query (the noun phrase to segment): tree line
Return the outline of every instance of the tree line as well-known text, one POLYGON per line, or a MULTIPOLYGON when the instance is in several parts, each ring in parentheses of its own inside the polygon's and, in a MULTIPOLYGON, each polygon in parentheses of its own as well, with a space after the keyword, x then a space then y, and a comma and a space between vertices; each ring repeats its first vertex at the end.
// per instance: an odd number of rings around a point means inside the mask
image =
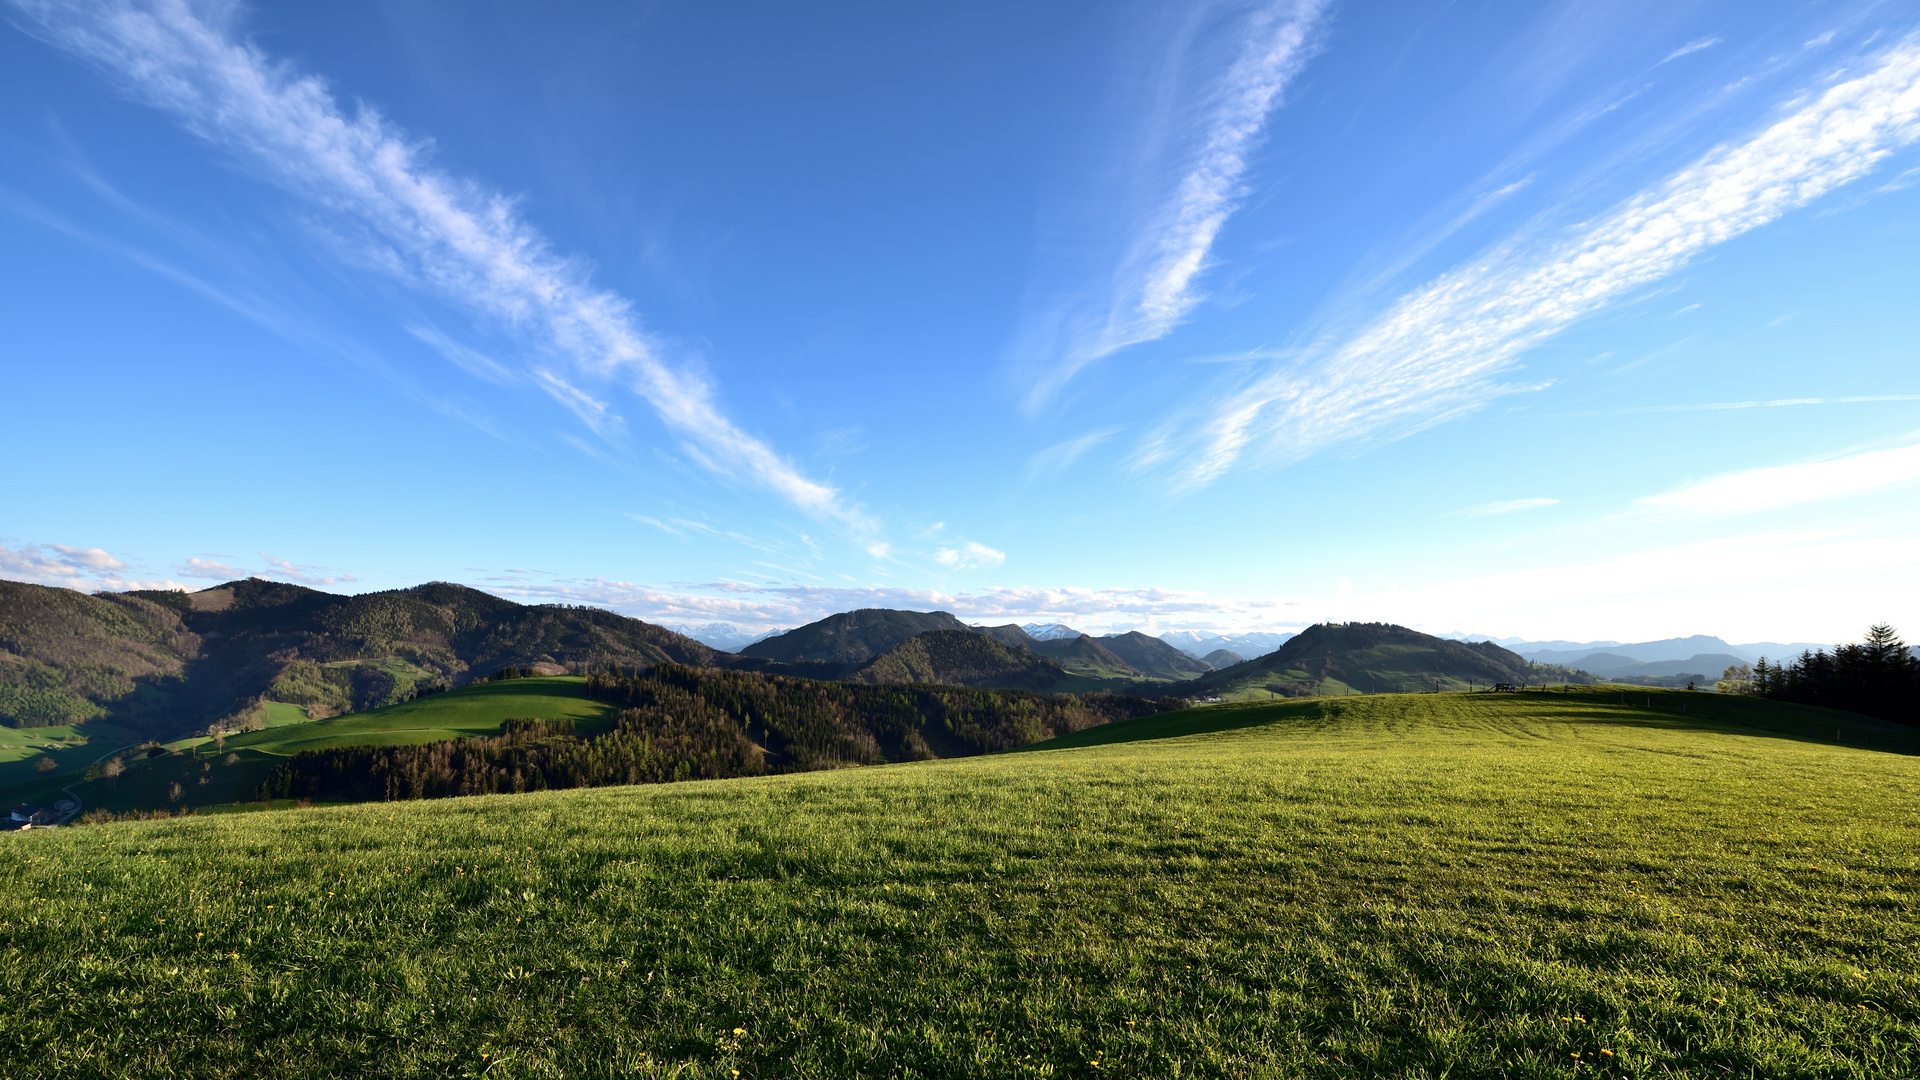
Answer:
POLYGON ((1890 624, 1879 624, 1871 627, 1862 643, 1837 645, 1831 653, 1824 650, 1804 652, 1798 659, 1771 663, 1764 656, 1752 665, 1729 666, 1716 687, 1723 692, 1744 693, 1789 702, 1830 707, 1902 723, 1920 725, 1920 663, 1890 624))
POLYGON ((582 737, 569 721, 508 720, 500 735, 412 746, 354 746, 302 752, 270 773, 254 793, 257 800, 338 796, 396 800, 732 777, 981 753, 1019 746, 1100 724, 1186 706, 1184 700, 1107 694, 1047 695, 1017 690, 832 683, 777 675, 661 664, 639 673, 600 671, 588 676, 587 694, 617 707, 611 731, 582 737))

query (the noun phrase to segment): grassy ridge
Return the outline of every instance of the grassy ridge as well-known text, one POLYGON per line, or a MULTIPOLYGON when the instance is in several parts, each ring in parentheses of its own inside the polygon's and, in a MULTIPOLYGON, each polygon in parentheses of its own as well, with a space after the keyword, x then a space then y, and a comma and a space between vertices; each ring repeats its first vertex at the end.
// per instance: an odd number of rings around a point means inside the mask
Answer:
MULTIPOLYGON (((1132 742, 774 778, 177 820, 0 836, 0 994, 25 1003, 0 1030, 0 1074, 272 1076, 800 1076, 1585 1075, 1898 1076, 1919 1073, 1920 777, 1913 758, 1712 727, 1665 710, 1551 695, 1410 695, 1178 713, 1131 722, 1132 742)), ((1758 702, 1774 722, 1824 724, 1825 718, 1758 702)))

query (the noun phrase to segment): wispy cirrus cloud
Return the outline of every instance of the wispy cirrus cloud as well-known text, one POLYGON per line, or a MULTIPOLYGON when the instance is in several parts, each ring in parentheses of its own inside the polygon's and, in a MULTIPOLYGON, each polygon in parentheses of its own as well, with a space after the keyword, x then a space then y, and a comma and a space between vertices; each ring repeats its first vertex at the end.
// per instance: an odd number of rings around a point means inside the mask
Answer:
POLYGON ((1825 460, 1755 468, 1713 477, 1635 501, 1642 508, 1709 514, 1722 514, 1771 509, 1885 490, 1920 482, 1920 444, 1890 449, 1864 452, 1825 460))
POLYGON ((1174 139, 1167 186, 1143 219, 1127 225, 1134 232, 1103 299, 1090 307, 1050 316, 1056 323, 1042 347, 1052 354, 1032 359, 1038 373, 1025 398, 1029 410, 1047 402, 1084 367, 1126 347, 1166 336, 1204 299, 1196 281, 1208 267, 1215 240, 1245 195, 1244 177, 1272 112, 1281 104, 1283 92, 1312 56, 1327 0, 1268 0, 1238 18, 1232 59, 1218 78, 1207 80, 1188 116, 1185 136, 1174 139))
POLYGON ((523 338, 533 358, 511 369, 432 330, 414 332, 481 378, 511 376, 544 390, 602 436, 617 436, 621 420, 602 388, 621 384, 646 399, 689 456, 714 473, 768 490, 806 513, 867 534, 874 523, 836 488, 808 477, 763 441, 745 432, 722 412, 714 387, 696 372, 669 362, 644 332, 626 299, 593 285, 578 262, 559 256, 507 197, 431 167, 424 146, 367 107, 348 116, 319 77, 301 74, 238 37, 236 4, 182 0, 11 0, 32 33, 98 65, 134 96, 175 116, 190 130, 316 208, 356 261, 383 270, 424 291, 463 306, 523 338))
POLYGON ((1735 411, 1759 408, 1781 408, 1818 405, 1880 403, 1920 401, 1920 394, 1887 394, 1832 397, 1813 397, 1682 404, 1668 404, 1633 406, 1611 409, 1557 414, 1568 417, 1588 417, 1660 413, 1722 411, 1735 411))
POLYGON ((1456 516, 1481 517, 1505 514, 1555 505, 1560 502, 1557 498, 1537 497, 1488 502, 1465 508, 1454 512, 1456 516))
POLYGON ((1171 419, 1135 453, 1138 468, 1166 472, 1176 492, 1205 486, 1245 461, 1283 465, 1340 443, 1401 437, 1481 408, 1491 399, 1521 388, 1497 381, 1527 350, 1632 290, 1667 276, 1703 251, 1762 225, 1868 173, 1888 155, 1920 138, 1920 44, 1910 38, 1878 55, 1864 72, 1788 104, 1786 114, 1746 141, 1724 145, 1557 243, 1511 242, 1401 298, 1352 337, 1291 355, 1248 381, 1221 389, 1219 402, 1171 419))
POLYGON ((1711 48, 1721 43, 1722 39, 1717 36, 1709 36, 1678 47, 1668 54, 1660 63, 1664 64, 1688 55, 1711 48))

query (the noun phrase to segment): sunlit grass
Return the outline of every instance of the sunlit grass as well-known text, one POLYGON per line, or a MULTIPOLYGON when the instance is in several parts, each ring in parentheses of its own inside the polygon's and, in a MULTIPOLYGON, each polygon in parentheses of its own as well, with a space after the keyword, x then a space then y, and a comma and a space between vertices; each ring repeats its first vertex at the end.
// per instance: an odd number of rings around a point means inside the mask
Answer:
POLYGON ((1200 732, 1075 749, 760 779, 130 823, 0 837, 0 991, 13 1006, 0 1033, 0 1075, 360 1076, 364 1075, 1129 1076, 1896 1076, 1916 1073, 1915 991, 1920 989, 1920 790, 1912 758, 1726 729, 1699 730, 1671 713, 1577 698, 1409 695, 1196 711, 1134 722, 1131 736, 1200 732))

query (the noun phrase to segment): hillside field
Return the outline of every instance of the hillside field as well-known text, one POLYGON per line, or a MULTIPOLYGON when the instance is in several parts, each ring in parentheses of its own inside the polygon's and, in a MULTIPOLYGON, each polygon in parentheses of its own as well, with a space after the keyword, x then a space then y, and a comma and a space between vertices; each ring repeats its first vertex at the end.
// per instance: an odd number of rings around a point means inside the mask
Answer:
MULTIPOLYGON (((125 774, 114 781, 96 778, 76 788, 87 806, 117 811, 251 801, 255 786, 277 765, 301 751, 341 746, 418 744, 499 733, 503 721, 510 717, 573 718, 581 732, 599 732, 611 727, 612 708, 584 696, 585 678, 570 675, 479 683, 366 712, 309 722, 298 706, 268 703, 265 729, 228 738, 217 748, 208 739, 183 740, 173 745, 179 752, 155 759, 132 758, 125 774), (169 784, 180 783, 184 792, 178 803, 169 799, 169 784)), ((61 771, 37 776, 15 766, 21 781, 0 789, 0 800, 50 802, 59 788, 80 778, 72 769, 82 768, 99 755, 76 749, 61 755, 61 771)), ((29 729, 22 734, 43 738, 51 729, 29 729)), ((0 742, 0 760, 4 760, 6 742, 0 742)), ((12 733, 0 728, 0 739, 12 733)))
POLYGON ((1835 715, 1755 700, 1715 720, 1690 707, 1705 695, 1575 690, 1571 693, 1379 695, 1220 706, 1126 721, 1004 755, 739 780, 213 816, 0 834, 1 1074, 11 1077, 122 1076, 1326 1076, 1599 1076, 1884 1077, 1920 1075, 1920 770, 1914 757, 1822 741, 1835 715))

